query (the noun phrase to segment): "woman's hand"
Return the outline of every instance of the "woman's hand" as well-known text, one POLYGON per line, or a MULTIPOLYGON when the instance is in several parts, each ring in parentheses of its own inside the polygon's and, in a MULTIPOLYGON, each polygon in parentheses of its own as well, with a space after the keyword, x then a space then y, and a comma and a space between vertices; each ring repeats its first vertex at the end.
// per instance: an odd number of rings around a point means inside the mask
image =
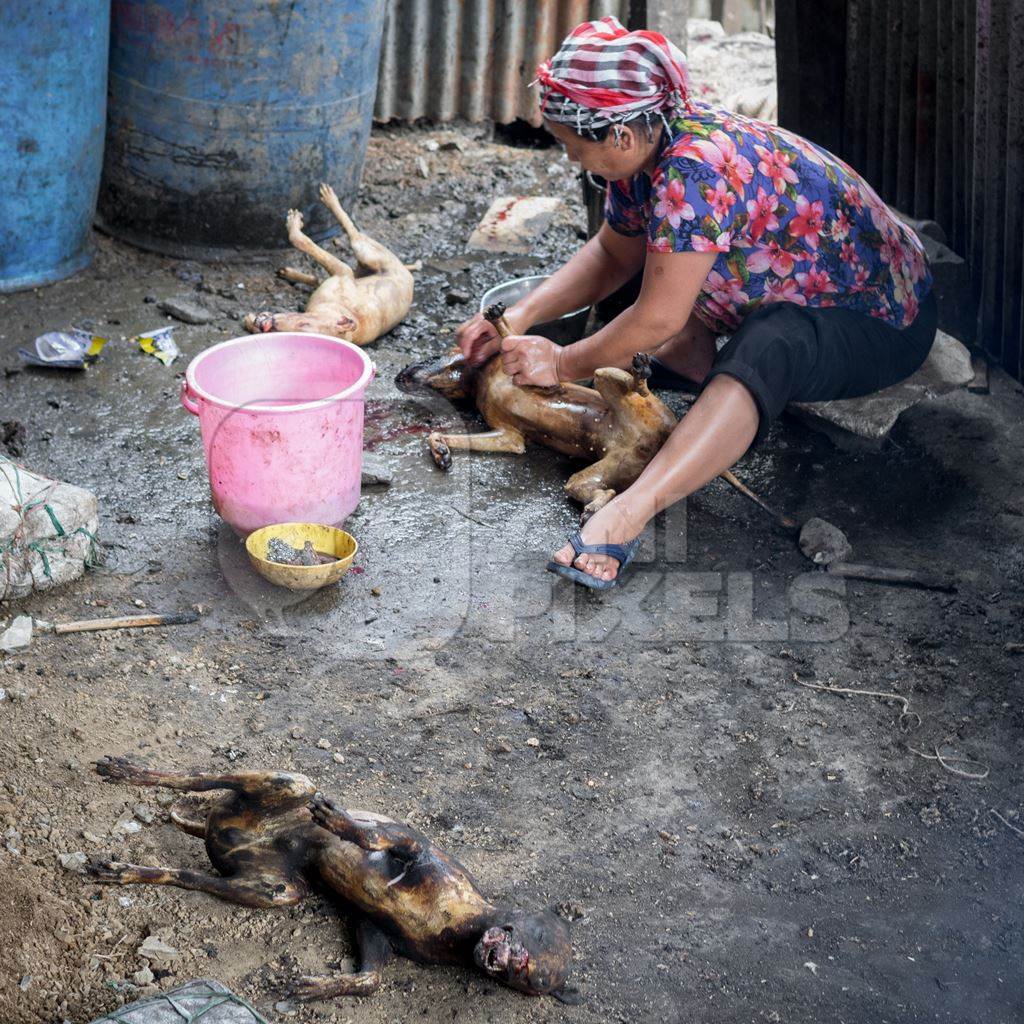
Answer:
POLYGON ((480 365, 498 352, 501 339, 493 325, 478 312, 475 316, 461 324, 454 333, 464 359, 471 365, 480 365))
POLYGON ((556 386, 559 382, 559 363, 561 352, 560 347, 548 339, 541 336, 527 335, 514 335, 503 339, 500 344, 502 364, 505 371, 517 385, 530 385, 544 387, 556 386))

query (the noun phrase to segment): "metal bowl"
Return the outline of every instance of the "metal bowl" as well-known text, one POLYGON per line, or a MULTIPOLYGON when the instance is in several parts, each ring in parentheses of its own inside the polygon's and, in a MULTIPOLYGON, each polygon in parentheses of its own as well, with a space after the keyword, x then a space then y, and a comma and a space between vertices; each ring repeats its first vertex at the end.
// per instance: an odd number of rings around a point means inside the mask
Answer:
MULTIPOLYGON (((527 333, 542 335, 561 345, 567 344, 580 340, 584 335, 591 307, 584 307, 551 321, 531 326, 527 333)), ((492 288, 485 293, 480 304, 481 313, 487 306, 497 302, 503 302, 507 308, 511 306, 537 287, 548 278, 545 274, 518 278, 504 282, 492 288)))

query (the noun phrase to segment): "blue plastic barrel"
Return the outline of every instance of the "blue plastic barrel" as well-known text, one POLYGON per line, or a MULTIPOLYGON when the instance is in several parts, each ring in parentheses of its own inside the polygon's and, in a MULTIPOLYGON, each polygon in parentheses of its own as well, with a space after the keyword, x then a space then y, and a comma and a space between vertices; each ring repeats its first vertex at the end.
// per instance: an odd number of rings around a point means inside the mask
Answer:
POLYGON ((0 180, 0 292, 13 291, 59 280, 84 267, 90 260, 89 235, 96 206, 104 141, 110 0, 44 0, 38 3, 3 3, 0 15, 0 180))
POLYGON ((176 255, 201 256, 235 248, 274 248, 286 245, 285 215, 290 206, 302 210, 310 233, 321 237, 338 229, 315 197, 320 181, 332 183, 343 204, 355 198, 369 135, 386 3, 373 0, 113 0, 107 145, 99 209, 101 227, 143 248, 176 255))

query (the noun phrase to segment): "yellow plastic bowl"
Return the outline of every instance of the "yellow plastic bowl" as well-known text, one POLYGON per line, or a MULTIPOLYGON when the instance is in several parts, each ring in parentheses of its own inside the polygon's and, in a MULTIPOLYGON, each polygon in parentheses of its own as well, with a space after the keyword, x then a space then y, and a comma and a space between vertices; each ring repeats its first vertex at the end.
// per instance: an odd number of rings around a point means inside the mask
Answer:
POLYGON ((246 549, 253 567, 271 583, 296 591, 317 589, 336 583, 350 568, 359 546, 352 535, 338 528, 312 523, 282 523, 261 528, 250 534, 246 541, 246 549), (267 545, 274 537, 300 550, 304 547, 305 541, 312 541, 315 550, 326 555, 333 555, 337 561, 312 566, 290 565, 267 560, 267 545))

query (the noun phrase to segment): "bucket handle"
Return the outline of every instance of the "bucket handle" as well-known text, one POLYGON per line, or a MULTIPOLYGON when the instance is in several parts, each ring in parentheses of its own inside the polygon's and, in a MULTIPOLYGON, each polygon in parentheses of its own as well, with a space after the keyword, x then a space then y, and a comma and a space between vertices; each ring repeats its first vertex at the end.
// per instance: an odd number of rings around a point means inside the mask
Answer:
POLYGON ((190 413, 195 416, 199 416, 200 412, 199 407, 192 395, 189 388, 187 380, 183 380, 181 389, 180 398, 182 406, 190 413))

